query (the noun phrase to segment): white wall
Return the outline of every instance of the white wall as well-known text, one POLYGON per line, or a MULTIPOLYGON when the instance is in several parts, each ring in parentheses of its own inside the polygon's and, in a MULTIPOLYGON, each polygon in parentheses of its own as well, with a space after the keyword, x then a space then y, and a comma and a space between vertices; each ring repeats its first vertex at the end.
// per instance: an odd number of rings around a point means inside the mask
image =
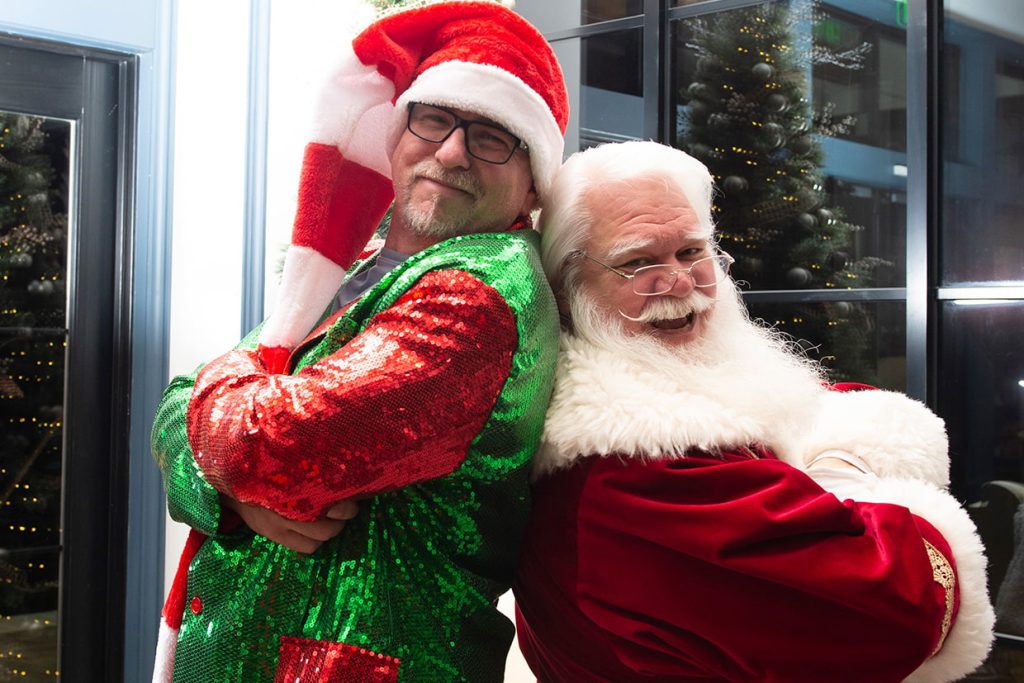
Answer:
MULTIPOLYGON (((171 376, 189 372, 199 364, 233 347, 240 337, 242 271, 241 264, 244 198, 248 71, 249 0, 178 0, 175 55, 173 205, 169 371, 171 376)), ((188 529, 166 518, 164 587, 170 585, 188 529)))

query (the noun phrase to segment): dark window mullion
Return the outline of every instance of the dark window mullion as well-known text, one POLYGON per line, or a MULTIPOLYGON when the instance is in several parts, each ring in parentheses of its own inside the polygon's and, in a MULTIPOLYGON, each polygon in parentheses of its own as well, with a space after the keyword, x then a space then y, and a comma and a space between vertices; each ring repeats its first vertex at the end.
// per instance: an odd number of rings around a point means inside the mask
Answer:
POLYGON ((907 291, 903 288, 872 288, 864 289, 772 290, 741 292, 743 300, 748 303, 801 303, 839 301, 861 301, 865 302, 898 301, 902 302, 906 299, 907 291))

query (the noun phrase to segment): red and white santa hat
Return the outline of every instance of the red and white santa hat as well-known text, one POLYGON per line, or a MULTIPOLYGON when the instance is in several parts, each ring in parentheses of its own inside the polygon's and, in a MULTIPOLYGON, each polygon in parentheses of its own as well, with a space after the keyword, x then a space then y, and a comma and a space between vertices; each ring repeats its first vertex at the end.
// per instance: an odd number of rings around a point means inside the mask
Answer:
POLYGON ((562 161, 563 137, 568 117, 568 101, 562 72, 550 46, 534 27, 506 6, 494 1, 450 0, 424 3, 381 17, 356 37, 321 92, 316 108, 313 135, 305 153, 292 243, 286 257, 278 304, 261 332, 260 343, 271 371, 279 371, 291 349, 310 332, 340 286, 345 270, 359 255, 393 198, 389 158, 406 126, 406 104, 420 102, 471 111, 499 123, 525 142, 529 153, 535 188, 542 202, 562 161))

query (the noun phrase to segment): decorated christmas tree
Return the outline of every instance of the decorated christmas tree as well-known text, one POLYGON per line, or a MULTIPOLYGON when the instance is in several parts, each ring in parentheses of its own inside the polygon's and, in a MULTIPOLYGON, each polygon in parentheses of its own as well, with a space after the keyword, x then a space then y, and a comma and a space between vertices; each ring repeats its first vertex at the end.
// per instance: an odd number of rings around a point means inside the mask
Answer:
MULTIPOLYGON (((807 35, 814 15, 810 1, 769 3, 722 13, 690 23, 693 38, 687 47, 696 53, 696 69, 680 98, 689 106, 677 134, 681 147, 708 165, 718 188, 714 206, 723 248, 736 258, 734 276, 757 290, 853 289, 870 286, 872 269, 882 262, 877 258, 851 258, 854 235, 860 228, 847 222, 841 209, 828 203, 821 170, 823 159, 819 137, 849 122, 831 122, 827 104, 814 116, 806 83, 812 59, 827 57, 835 63, 855 59, 857 55, 829 55, 811 45, 797 45, 796 36, 807 35)), ((849 377, 871 382, 874 364, 866 361, 869 326, 865 311, 859 304, 837 302, 822 306, 805 305, 786 306, 787 315, 762 316, 806 346, 820 350, 836 379, 849 377)))
POLYGON ((0 661, 0 679, 5 673, 55 675, 56 649, 54 626, 58 595, 65 328, 65 280, 67 252, 67 168, 66 129, 51 135, 48 126, 66 126, 31 117, 0 112, 0 425, 0 549, 0 617, 9 628, 0 661), (52 651, 53 656, 22 656, 22 649, 52 651), (49 659, 46 670, 28 671, 39 659, 49 659), (48 636, 53 642, 38 642, 48 636))

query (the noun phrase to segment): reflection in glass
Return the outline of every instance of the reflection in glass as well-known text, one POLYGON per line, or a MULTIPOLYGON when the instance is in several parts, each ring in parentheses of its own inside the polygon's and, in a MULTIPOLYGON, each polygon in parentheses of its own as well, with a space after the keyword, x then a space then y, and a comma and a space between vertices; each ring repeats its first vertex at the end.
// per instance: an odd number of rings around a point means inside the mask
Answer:
POLYGON ((889 390, 904 391, 906 387, 906 337, 905 304, 901 302, 878 302, 837 301, 813 303, 752 303, 747 305, 752 318, 758 318, 791 338, 810 358, 822 362, 832 382, 846 381, 861 382, 889 390))
MULTIPOLYGON (((825 61, 837 72, 857 71, 873 46, 842 52, 819 41, 809 3, 770 2, 671 22, 673 88, 669 90, 676 119, 670 142, 707 164, 716 180, 716 218, 723 247, 737 258, 733 273, 756 290, 856 289, 904 284, 905 179, 894 175, 894 160, 890 152, 839 144, 838 138, 853 122, 836 119, 834 103, 822 99, 827 93, 809 85, 807 75, 825 61)), ((874 106, 892 105, 894 84, 886 84, 887 100, 875 84, 874 106)))
MULTIPOLYGON (((989 556, 989 589, 997 611, 997 631, 1024 637, 1024 614, 1021 601, 1024 591, 1024 495, 1024 347, 1021 342, 1024 331, 1024 302, 1004 301, 946 301, 941 311, 940 367, 938 391, 939 409, 947 424, 952 462, 952 491, 968 504, 989 556)), ((996 647, 982 671, 987 675, 967 680, 1022 680, 1013 676, 1024 673, 1024 651, 996 647)))
POLYGON ((943 161, 943 210, 941 216, 941 281, 946 285, 1024 283, 1024 193, 1020 192, 1024 184, 1024 12, 1019 8, 999 14, 997 23, 985 22, 982 6, 960 5, 957 13, 947 10, 943 32, 943 53, 955 56, 943 60, 941 81, 947 116, 943 123, 944 143, 940 150, 943 161))
POLYGON ((64 365, 66 338, 67 213, 70 123, 0 112, 0 425, 0 641, 0 680, 49 681, 58 676, 57 625, 62 473, 62 427, 64 408, 64 365))
POLYGON ((642 29, 637 28, 598 35, 581 40, 581 99, 579 116, 581 128, 581 148, 604 142, 643 137, 643 88, 642 29))
POLYGON ((884 17, 862 16, 839 10, 822 4, 814 22, 814 38, 817 45, 830 51, 836 58, 815 62, 813 70, 814 98, 821 107, 816 109, 821 125, 831 127, 836 137, 876 147, 902 151, 906 150, 906 33, 897 14, 884 17))
POLYGON ((580 24, 587 24, 616 19, 637 15, 643 13, 643 0, 581 0, 580 24))
POLYGON ((515 10, 529 21, 544 34, 574 29, 584 25, 636 16, 643 13, 644 0, 515 0, 515 10))

